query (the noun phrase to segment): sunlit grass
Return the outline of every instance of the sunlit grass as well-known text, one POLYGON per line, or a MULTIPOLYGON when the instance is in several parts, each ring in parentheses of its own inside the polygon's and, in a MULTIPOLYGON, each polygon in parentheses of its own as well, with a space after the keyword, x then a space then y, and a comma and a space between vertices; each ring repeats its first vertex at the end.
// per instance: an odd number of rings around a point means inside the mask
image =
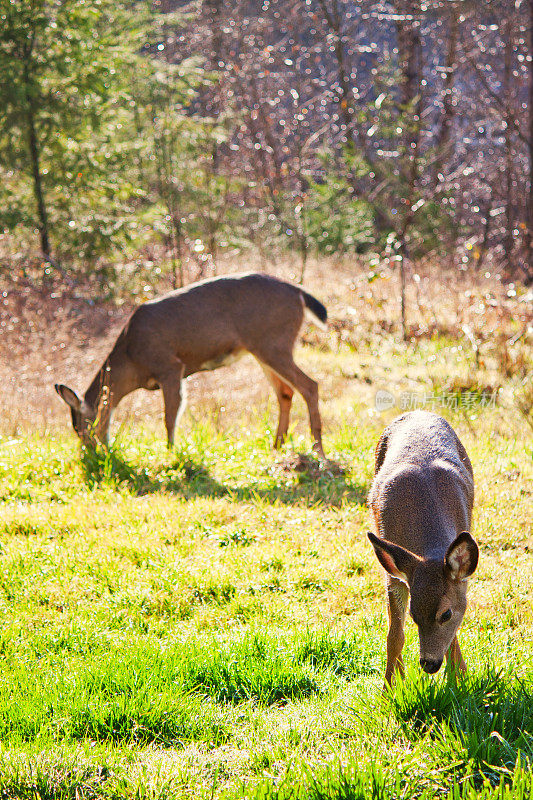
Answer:
MULTIPOLYGON (((224 413, 194 406, 184 420, 173 452, 167 452, 160 428, 123 421, 111 449, 83 450, 71 432, 22 435, 0 441, 0 606, 3 622, 0 634, 0 787, 5 797, 74 798, 262 798, 332 800, 364 797, 523 800, 531 796, 533 648, 531 491, 533 448, 527 426, 508 404, 514 382, 503 382, 502 405, 444 410, 472 456, 476 481, 475 534, 481 549, 480 565, 469 587, 469 607, 459 637, 471 673, 465 684, 448 684, 444 673, 428 679, 419 673, 416 630, 408 623, 405 653, 408 678, 388 697, 382 697, 386 627, 382 578, 365 534, 373 524, 365 501, 372 477, 373 451, 383 427, 400 409, 378 414, 373 405, 378 386, 394 393, 445 390, 448 377, 473 370, 472 354, 445 339, 404 347, 385 339, 379 360, 372 346, 301 349, 310 373, 320 377, 326 452, 335 464, 322 465, 311 455, 304 403, 296 401, 288 442, 279 454, 271 450, 276 414, 272 402, 246 409, 227 396, 224 413)), ((479 387, 493 382, 493 374, 476 372, 479 387)))

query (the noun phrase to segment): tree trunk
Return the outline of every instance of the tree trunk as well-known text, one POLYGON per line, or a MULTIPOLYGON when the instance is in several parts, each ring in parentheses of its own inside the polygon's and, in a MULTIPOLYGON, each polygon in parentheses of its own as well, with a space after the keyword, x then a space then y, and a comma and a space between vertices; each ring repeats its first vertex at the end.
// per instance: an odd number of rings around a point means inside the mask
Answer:
POLYGON ((204 0, 204 4, 211 37, 211 44, 209 56, 210 63, 210 67, 216 71, 219 67, 218 63, 222 55, 223 35, 221 24, 221 15, 224 5, 222 0, 204 0))
POLYGON ((530 40, 529 51, 530 58, 529 65, 529 142, 529 189, 527 209, 526 242, 526 263, 525 267, 526 275, 526 280, 529 282, 533 281, 533 0, 529 1, 529 11, 530 23, 529 36, 530 40))
POLYGON ((400 277, 400 291, 401 313, 401 318, 402 340, 407 342, 406 308, 406 285, 405 262, 407 251, 405 239, 402 239, 398 250, 400 277))
POLYGON ((453 99, 453 91, 455 79, 458 24, 458 10, 456 2, 452 2, 450 8, 449 35, 449 41, 446 59, 446 71, 444 80, 443 103, 443 110, 436 145, 436 154, 433 177, 433 186, 437 187, 444 160, 450 143, 451 131, 455 110, 453 99))
POLYGON ((343 40, 343 22, 338 0, 333 0, 331 12, 325 0, 319 0, 323 16, 334 39, 334 51, 337 64, 337 73, 339 88, 338 96, 339 116, 345 129, 345 143, 349 150, 353 150, 354 142, 353 120, 354 112, 353 94, 351 90, 350 69, 346 61, 346 55, 343 40))
POLYGON ((403 168, 411 193, 418 176, 418 146, 420 138, 422 103, 422 45, 420 33, 421 15, 420 0, 402 0, 397 6, 398 14, 404 18, 397 22, 397 34, 399 57, 399 62, 401 74, 399 114, 404 126, 404 140, 405 156, 403 168))
POLYGON ((477 263, 478 270, 481 271, 488 248, 490 234, 491 222, 492 198, 490 198, 486 204, 484 220, 483 236, 478 246, 479 250, 479 257, 477 263))
POLYGON ((510 17, 505 23, 505 51, 504 58, 503 93, 505 108, 505 212, 506 225, 505 230, 504 258, 509 275, 513 274, 514 217, 512 197, 513 169, 512 132, 514 125, 514 119, 511 108, 511 89, 513 58, 513 24, 510 17))
POLYGON ((37 207, 39 222, 39 233, 42 253, 47 260, 52 256, 51 252, 49 235, 48 216, 42 182, 42 175, 40 167, 40 147, 35 125, 34 109, 31 100, 29 100, 27 110, 27 120, 28 140, 33 181, 33 186, 37 207))
MULTIPOLYGON (((222 60, 223 33, 222 30, 222 16, 223 4, 222 0, 204 0, 211 39, 209 57, 209 64, 211 69, 215 72, 220 69, 219 64, 222 60)), ((210 114, 214 120, 218 119, 220 115, 222 106, 220 94, 220 86, 216 85, 211 93, 210 102, 208 108, 210 114)), ((218 145, 215 138, 212 143, 211 150, 213 169, 213 175, 217 176, 219 169, 220 154, 218 145)))
POLYGON ((396 2, 396 11, 399 18, 397 22, 397 35, 399 62, 401 72, 400 101, 404 111, 408 111, 414 99, 420 92, 421 53, 421 38, 420 33, 421 13, 420 0, 401 0, 396 2))
POLYGON ((401 78, 398 114, 404 128, 403 137, 404 152, 399 166, 405 183, 405 195, 402 199, 403 207, 403 220, 398 220, 397 235, 399 243, 399 258, 401 294, 401 320, 403 341, 407 340, 406 309, 406 261, 409 257, 409 232, 413 221, 414 213, 413 209, 416 187, 419 176, 419 151, 422 113, 423 109, 422 90, 423 65, 422 58, 422 45, 420 32, 421 20, 421 0, 401 0, 395 5, 399 16, 404 17, 397 22, 397 38, 401 78))

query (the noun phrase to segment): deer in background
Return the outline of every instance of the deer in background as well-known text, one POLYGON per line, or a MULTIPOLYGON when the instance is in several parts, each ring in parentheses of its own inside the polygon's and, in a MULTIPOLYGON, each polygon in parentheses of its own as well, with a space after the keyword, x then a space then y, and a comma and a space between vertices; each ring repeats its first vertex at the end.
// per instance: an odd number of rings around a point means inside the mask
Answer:
POLYGON ((378 535, 368 534, 378 559, 386 572, 389 623, 385 685, 391 685, 396 669, 403 675, 404 624, 409 594, 411 615, 418 628, 420 648, 420 666, 429 674, 439 671, 445 655, 453 668, 465 673, 466 667, 456 636, 466 610, 467 580, 477 567, 478 547, 470 532, 474 495, 473 472, 467 453, 451 426, 440 416, 426 411, 414 411, 396 418, 385 430, 376 448, 375 475, 369 496, 378 535))
POLYGON ((111 414, 122 398, 139 388, 163 391, 168 446, 172 446, 176 421, 183 406, 183 380, 196 372, 216 369, 230 363, 246 352, 255 356, 273 387, 279 403, 279 422, 274 445, 279 448, 287 433, 292 400, 295 389, 303 396, 308 408, 315 451, 324 458, 317 384, 294 363, 293 348, 307 309, 323 327, 327 319, 327 310, 319 301, 299 287, 263 274, 246 274, 204 280, 147 302, 136 309, 120 333, 113 347, 82 398, 66 385, 55 385, 56 391, 70 408, 74 430, 87 443, 93 434, 102 442, 107 441, 111 414))

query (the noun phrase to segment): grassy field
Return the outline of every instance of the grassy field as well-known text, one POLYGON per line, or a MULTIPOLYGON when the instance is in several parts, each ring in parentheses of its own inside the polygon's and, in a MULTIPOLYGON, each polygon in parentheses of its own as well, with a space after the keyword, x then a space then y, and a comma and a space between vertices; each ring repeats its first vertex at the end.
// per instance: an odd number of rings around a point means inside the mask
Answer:
MULTIPOLYGON (((9 419, 0 441, 0 601, 3 623, 0 633, 0 798, 265 798, 327 800, 358 798, 530 798, 533 794, 533 532, 533 444, 530 427, 515 405, 524 382, 493 353, 483 357, 444 332, 403 345, 383 333, 376 359, 376 340, 309 333, 296 358, 320 382, 327 454, 335 463, 328 468, 305 456, 311 445, 302 401, 295 402, 290 439, 281 453, 271 451, 276 411, 265 388, 254 394, 259 371, 248 365, 210 375, 210 393, 195 393, 171 454, 165 450, 160 416, 142 416, 130 405, 116 423, 117 441, 109 452, 83 452, 60 412, 54 424, 33 432, 9 419), (469 607, 459 636, 470 674, 458 685, 420 673, 415 625, 407 623, 407 680, 383 697, 386 624, 382 576, 365 534, 372 527, 366 497, 371 480, 374 448, 384 425, 398 413, 402 397, 442 413, 454 424, 473 461, 476 483, 474 534, 482 548, 479 567, 469 586, 469 607), (378 388, 391 392, 397 405, 380 414, 374 406, 378 388)), ((522 365, 527 350, 510 355, 522 365)))

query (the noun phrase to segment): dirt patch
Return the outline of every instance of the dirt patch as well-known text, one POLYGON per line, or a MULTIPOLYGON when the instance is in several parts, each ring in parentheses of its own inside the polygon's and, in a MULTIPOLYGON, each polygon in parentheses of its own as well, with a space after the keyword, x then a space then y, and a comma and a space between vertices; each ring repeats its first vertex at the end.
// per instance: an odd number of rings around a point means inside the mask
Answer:
POLYGON ((304 474, 310 478, 318 478, 325 475, 331 477, 346 476, 346 471, 338 462, 328 459, 322 460, 305 453, 296 453, 277 461, 270 469, 272 473, 282 473, 286 474, 294 472, 304 474))

